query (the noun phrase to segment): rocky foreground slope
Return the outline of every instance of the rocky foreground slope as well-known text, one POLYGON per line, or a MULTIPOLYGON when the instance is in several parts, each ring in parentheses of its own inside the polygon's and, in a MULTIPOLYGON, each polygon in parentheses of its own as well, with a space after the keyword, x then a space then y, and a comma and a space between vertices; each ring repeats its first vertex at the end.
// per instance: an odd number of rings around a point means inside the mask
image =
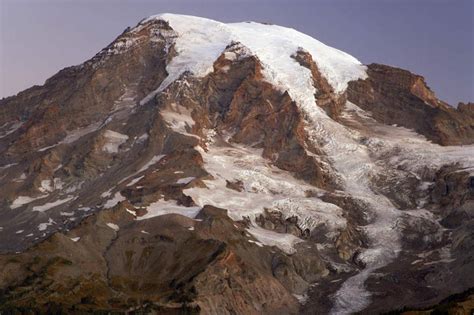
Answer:
POLYGON ((64 69, 41 85, 0 101, 0 311, 77 313, 96 311, 225 314, 318 314, 377 313, 406 308, 428 308, 443 301, 442 306, 466 314, 472 308, 474 276, 474 104, 462 104, 456 109, 437 99, 421 77, 393 67, 376 64, 364 66, 356 59, 292 29, 256 23, 225 24, 201 18, 166 14, 151 17, 128 29, 92 59, 80 65, 64 69), (450 305, 444 299, 459 293, 450 305))

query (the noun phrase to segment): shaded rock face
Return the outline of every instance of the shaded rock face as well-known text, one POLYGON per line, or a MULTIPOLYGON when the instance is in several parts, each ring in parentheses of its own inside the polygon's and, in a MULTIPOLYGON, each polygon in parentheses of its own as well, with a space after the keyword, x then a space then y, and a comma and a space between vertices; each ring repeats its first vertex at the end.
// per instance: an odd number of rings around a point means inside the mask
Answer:
MULTIPOLYGON (((113 211, 107 210, 87 219, 71 232, 64 234, 56 234, 44 242, 33 247, 24 254, 2 256, 1 262, 2 310, 35 309, 44 312, 53 309, 68 312, 107 310, 124 310, 139 306, 141 310, 170 312, 179 309, 190 312, 239 313, 275 312, 294 313, 298 307, 296 301, 272 274, 272 256, 278 255, 247 241, 243 228, 236 227, 222 209, 206 207, 198 214, 199 222, 174 214, 143 221, 134 221, 134 217, 122 206, 113 211)), ((291 283, 287 276, 280 276, 287 283, 291 283)), ((289 267, 296 274, 295 267, 289 267)))
POLYGON ((361 108, 370 112, 377 121, 386 124, 396 124, 414 130, 434 142, 443 145, 473 144, 474 140, 473 113, 468 105, 462 105, 456 109, 437 99, 432 91, 426 86, 423 77, 412 74, 408 71, 378 64, 370 64, 367 69, 368 79, 350 82, 347 92, 347 99, 361 108))
POLYGON ((3 144, 0 148, 2 156, 7 157, 13 154, 24 154, 57 143, 67 132, 96 123, 102 124, 112 115, 118 116, 128 108, 132 102, 129 98, 134 95, 141 99, 157 86, 167 76, 165 68, 167 58, 171 58, 173 54, 168 52, 166 40, 153 35, 158 29, 169 30, 169 25, 161 24, 151 24, 136 33, 125 33, 117 38, 111 45, 107 47, 91 60, 81 65, 64 69, 54 76, 46 81, 45 85, 40 87, 34 87, 21 93, 17 96, 4 99, 0 110, 0 125, 14 121, 20 121, 22 125, 17 132, 9 135, 2 143, 14 142, 7 147, 3 144), (120 53, 122 45, 133 41, 133 46, 124 53, 120 53))
POLYGON ((426 307, 473 286, 473 278, 467 274, 473 267, 474 180, 472 146, 444 148, 426 141, 422 136, 444 145, 472 143, 473 121, 471 104, 460 104, 456 111, 438 100, 420 77, 406 71, 379 65, 367 66, 367 79, 349 82, 347 90, 341 92, 331 85, 325 64, 302 47, 288 57, 309 75, 309 94, 320 119, 310 121, 311 112, 302 107, 294 93, 271 82, 267 67, 255 53, 239 42, 231 41, 213 62, 210 72, 201 76, 185 70, 172 82, 165 82, 173 70, 172 62, 182 51, 179 31, 163 19, 150 19, 125 32, 92 59, 80 65, 62 70, 44 84, 0 101, 0 311, 51 313, 117 312, 231 314, 269 314, 377 312, 408 307, 426 307), (376 236, 378 229, 392 236, 385 241, 396 253, 387 260, 376 236), (347 297, 357 307, 338 309, 347 297), (357 296, 344 296, 346 288, 356 290, 357 296), (414 129, 416 133, 393 125, 414 129), (367 278, 356 280, 363 273, 367 278))

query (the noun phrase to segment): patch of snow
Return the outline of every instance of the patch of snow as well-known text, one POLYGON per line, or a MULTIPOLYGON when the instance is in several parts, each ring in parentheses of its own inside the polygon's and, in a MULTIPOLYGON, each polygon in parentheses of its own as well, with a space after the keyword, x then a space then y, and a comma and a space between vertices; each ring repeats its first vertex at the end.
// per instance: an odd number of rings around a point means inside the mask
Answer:
MULTIPOLYGON (((70 194, 80 189, 81 189, 81 188, 84 183, 84 181, 80 182, 79 184, 73 185, 64 190, 65 193, 70 194)), ((60 189, 59 187, 58 189, 60 189)))
POLYGON ((224 52, 224 58, 228 60, 233 61, 237 59, 237 57, 236 53, 232 52, 224 52))
POLYGON ((174 213, 180 214, 194 219, 201 209, 201 207, 188 207, 177 205, 175 201, 169 200, 167 201, 163 200, 159 200, 152 203, 146 207, 147 213, 143 216, 137 218, 137 220, 143 220, 167 214, 174 213))
POLYGON ((63 166, 64 165, 60 164, 52 170, 54 171, 52 172, 55 172, 63 167, 63 166))
POLYGON ((306 294, 302 295, 294 294, 292 295, 297 299, 299 303, 304 305, 308 300, 308 296, 306 294))
POLYGON ((65 216, 70 217, 74 215, 74 213, 72 212, 60 212, 61 217, 62 216, 65 216))
POLYGON ((119 193, 121 192, 116 192, 112 199, 107 200, 103 207, 105 208, 105 209, 114 207, 116 205, 120 202, 126 200, 126 198, 119 193))
POLYGON ((205 145, 208 146, 212 145, 215 141, 215 136, 217 135, 217 131, 214 129, 205 129, 203 132, 205 133, 206 137, 205 145))
POLYGON ((63 199, 59 199, 53 202, 50 202, 42 205, 36 206, 33 207, 32 210, 35 211, 43 212, 51 209, 58 206, 66 203, 77 198, 78 197, 71 196, 69 196, 63 199))
POLYGON ((139 182, 143 177, 144 179, 144 175, 143 175, 141 176, 140 176, 134 179, 129 183, 126 185, 127 187, 132 186, 139 182))
POLYGON ((0 130, 2 130, 0 134, 0 139, 5 137, 9 135, 19 129, 23 124, 22 122, 18 122, 10 123, 12 122, 7 122, 0 127, 0 130))
POLYGON ((106 130, 104 134, 104 136, 107 140, 107 142, 103 145, 102 150, 108 153, 118 153, 119 146, 126 142, 129 138, 128 136, 111 130, 106 130))
POLYGON ((88 134, 98 130, 101 126, 101 122, 97 122, 89 125, 85 127, 77 129, 68 133, 64 139, 59 143, 62 144, 69 144, 74 142, 78 140, 84 136, 88 134))
POLYGON ((80 237, 72 237, 74 238, 70 238, 73 242, 77 242, 82 238, 80 237))
POLYGON ((221 68, 220 70, 225 73, 226 73, 230 70, 230 66, 226 65, 222 67, 221 68))
POLYGON ((52 224, 56 224, 56 222, 50 218, 49 219, 47 223, 42 223, 38 225, 38 230, 41 231, 45 231, 48 227, 49 226, 54 225, 52 224))
POLYGON ((188 230, 193 231, 194 231, 194 226, 192 226, 188 228, 188 230))
POLYGON ((146 141, 149 137, 148 133, 143 133, 145 134, 140 135, 140 137, 138 137, 137 141, 138 143, 142 143, 146 141))
POLYGON ((16 234, 20 234, 24 232, 24 230, 19 230, 15 232, 16 234))
POLYGON ((151 166, 159 162, 165 155, 155 155, 157 156, 153 156, 151 160, 150 160, 141 168, 136 172, 136 174, 140 173, 146 170, 151 166))
POLYGON ((106 198, 111 196, 111 194, 112 190, 116 187, 113 187, 107 191, 102 193, 101 196, 101 198, 106 198))
POLYGON ((112 229, 117 232, 118 230, 119 232, 119 226, 113 223, 106 223, 106 225, 112 229))
POLYGON ((14 179, 13 181, 16 182, 21 182, 25 180, 26 178, 26 174, 24 173, 22 173, 19 177, 14 179))
POLYGON ((137 171, 132 174, 128 176, 127 176, 119 181, 118 184, 120 184, 137 175, 142 172, 146 170, 153 165, 157 163, 163 158, 166 156, 164 155, 155 155, 137 171))
POLYGON ((15 209, 22 206, 26 204, 28 204, 36 200, 42 199, 47 197, 49 195, 41 195, 36 197, 22 196, 18 196, 13 202, 10 206, 11 209, 15 209))
POLYGON ((0 166, 0 171, 11 167, 19 164, 17 163, 12 163, 2 166, 0 166))
POLYGON ((82 128, 77 129, 67 133, 66 137, 57 143, 46 147, 44 147, 38 150, 39 152, 43 152, 50 149, 62 144, 69 144, 74 142, 78 140, 84 136, 95 131, 99 129, 102 125, 100 122, 97 122, 82 128))
POLYGON ((248 242, 253 243, 259 246, 260 247, 264 247, 264 245, 262 243, 254 241, 255 240, 248 240, 248 242))
POLYGON ((175 183, 180 184, 184 184, 184 185, 188 184, 196 178, 194 177, 188 177, 184 178, 178 179, 179 180, 175 183))
POLYGON ((135 212, 130 210, 127 208, 124 209, 133 216, 136 217, 136 213, 135 212))
POLYGON ((59 143, 57 143, 52 145, 51 145, 41 148, 36 151, 40 152, 43 152, 55 147, 59 145, 59 143))
POLYGON ((303 241, 303 240, 291 234, 287 234, 279 233, 272 231, 256 226, 251 226, 248 230, 250 234, 256 238, 259 242, 268 246, 275 246, 283 251, 288 254, 294 254, 295 250, 294 246, 298 243, 303 241))
POLYGON ((119 97, 119 99, 114 102, 114 106, 112 111, 115 115, 114 116, 118 114, 118 112, 133 108, 136 104, 135 99, 136 95, 134 90, 133 89, 125 88, 125 92, 119 97))
POLYGON ((55 190, 59 190, 62 189, 64 184, 63 183, 60 178, 53 178, 53 180, 48 179, 42 180, 40 185, 39 190, 44 193, 49 193, 55 190))
POLYGON ((150 234, 150 233, 144 230, 141 230, 141 233, 146 234, 150 234))
POLYGON ((191 112, 186 108, 175 103, 171 103, 171 109, 164 109, 160 111, 160 113, 165 121, 166 121, 172 130, 184 134, 194 136, 188 133, 186 129, 193 127, 195 123, 191 116, 191 112))
POLYGON ((40 186, 39 190, 44 193, 48 192, 52 192, 53 190, 52 181, 48 179, 41 181, 41 188, 40 186))

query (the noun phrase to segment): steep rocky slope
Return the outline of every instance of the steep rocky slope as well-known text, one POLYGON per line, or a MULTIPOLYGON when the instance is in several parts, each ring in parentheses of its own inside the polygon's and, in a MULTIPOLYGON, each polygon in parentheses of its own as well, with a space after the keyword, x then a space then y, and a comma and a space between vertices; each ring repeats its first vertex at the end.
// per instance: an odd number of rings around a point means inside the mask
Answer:
POLYGON ((154 313, 261 314, 383 312, 397 309, 430 307, 448 296, 473 288, 474 252, 474 112, 470 104, 461 104, 457 110, 438 100, 419 75, 383 65, 364 66, 354 58, 292 29, 255 23, 226 24, 194 17, 165 14, 144 19, 136 27, 125 30, 116 40, 84 64, 64 69, 41 85, 0 101, 0 311, 26 311, 76 313, 96 311, 142 311, 154 313))

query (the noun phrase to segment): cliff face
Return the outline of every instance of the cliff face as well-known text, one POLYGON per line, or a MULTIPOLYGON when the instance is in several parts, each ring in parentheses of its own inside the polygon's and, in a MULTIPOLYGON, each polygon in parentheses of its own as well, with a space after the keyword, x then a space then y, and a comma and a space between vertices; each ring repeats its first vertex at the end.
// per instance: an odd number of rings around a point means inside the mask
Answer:
POLYGON ((472 268, 474 188, 474 118, 471 104, 461 104, 457 110, 436 99, 421 77, 400 69, 379 65, 362 66, 356 59, 291 29, 255 23, 226 24, 194 17, 164 15, 148 18, 125 32, 85 64, 64 69, 44 83, 0 102, 0 311, 76 312, 141 310, 158 313, 272 314, 374 312, 431 305, 473 286, 474 278, 466 276, 472 268))
POLYGON ((368 79, 350 82, 347 92, 348 100, 356 104, 361 108, 370 112, 377 121, 386 124, 396 124, 414 130, 433 142, 443 145, 455 145, 472 144, 474 140, 474 129, 472 122, 474 115, 472 110, 467 110, 468 106, 461 106, 457 109, 437 99, 434 94, 425 83, 423 77, 413 74, 408 71, 378 64, 370 64, 367 71, 368 79))

